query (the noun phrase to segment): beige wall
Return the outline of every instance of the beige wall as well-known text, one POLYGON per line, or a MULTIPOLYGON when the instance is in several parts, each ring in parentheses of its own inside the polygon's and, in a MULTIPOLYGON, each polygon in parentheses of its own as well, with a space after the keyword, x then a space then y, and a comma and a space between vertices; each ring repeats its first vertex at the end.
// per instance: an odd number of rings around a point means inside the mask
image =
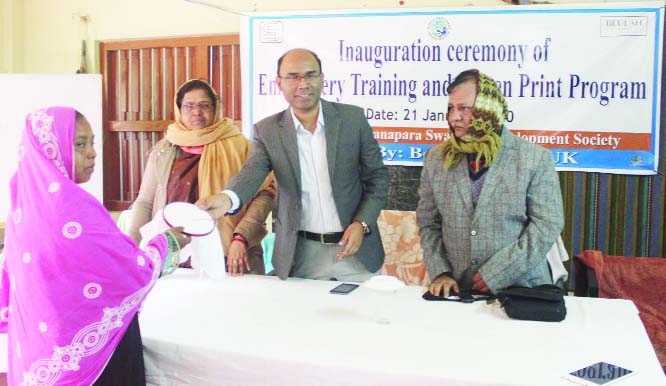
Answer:
POLYGON ((23 4, 22 0, 0 0, 0 73, 22 72, 23 64, 23 47, 24 43, 23 32, 23 4))
MULTIPOLYGON (((96 45, 98 41, 227 33, 238 33, 240 26, 240 15, 180 0, 0 0, 0 72, 29 73, 73 73, 79 68, 81 59, 81 41, 86 39, 88 50, 88 72, 99 72, 96 45), (81 21, 82 14, 89 18, 87 25, 81 21)), ((263 0, 250 1, 228 0, 201 0, 236 12, 253 12, 324 9, 391 8, 479 5, 507 5, 500 0, 404 0, 405 6, 399 6, 399 0, 305 0, 263 0)), ((554 0, 558 3, 573 2, 577 0, 554 0)))

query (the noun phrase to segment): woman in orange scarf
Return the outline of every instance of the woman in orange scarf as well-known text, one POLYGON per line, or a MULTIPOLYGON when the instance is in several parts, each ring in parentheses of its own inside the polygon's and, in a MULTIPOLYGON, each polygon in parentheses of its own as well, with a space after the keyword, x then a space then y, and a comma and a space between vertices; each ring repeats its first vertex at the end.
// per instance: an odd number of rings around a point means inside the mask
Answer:
MULTIPOLYGON (((225 186, 238 172, 250 155, 251 142, 235 127, 231 118, 220 118, 220 101, 212 87, 204 81, 196 79, 185 82, 178 90, 175 97, 175 109, 176 121, 168 126, 165 138, 158 142, 150 153, 137 199, 133 205, 129 231, 131 237, 138 243, 141 238, 139 229, 153 218, 155 214, 167 204, 175 201, 196 202, 199 198, 221 192, 225 186)), ((242 274, 246 271, 251 273, 264 274, 263 252, 260 242, 266 234, 265 221, 272 208, 276 192, 274 180, 271 174, 252 201, 242 207, 238 213, 220 218, 218 226, 227 261, 227 270, 232 274, 242 274)))

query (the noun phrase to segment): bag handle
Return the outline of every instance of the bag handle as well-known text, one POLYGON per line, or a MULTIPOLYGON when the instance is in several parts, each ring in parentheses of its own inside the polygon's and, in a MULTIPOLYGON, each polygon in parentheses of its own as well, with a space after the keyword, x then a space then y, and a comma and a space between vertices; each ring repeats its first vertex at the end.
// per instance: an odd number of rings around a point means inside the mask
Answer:
POLYGON ((478 301, 484 301, 493 300, 497 297, 491 293, 477 290, 469 289, 471 290, 462 290, 458 293, 453 291, 450 292, 448 298, 441 295, 440 296, 436 296, 431 293, 427 290, 422 296, 422 298, 429 301, 450 301, 466 303, 472 303, 478 301))
POLYGON ((536 299, 545 301, 558 302, 563 299, 563 293, 562 289, 556 286, 548 284, 532 287, 511 286, 499 292, 497 297, 502 301, 508 297, 517 297, 531 299, 536 299))

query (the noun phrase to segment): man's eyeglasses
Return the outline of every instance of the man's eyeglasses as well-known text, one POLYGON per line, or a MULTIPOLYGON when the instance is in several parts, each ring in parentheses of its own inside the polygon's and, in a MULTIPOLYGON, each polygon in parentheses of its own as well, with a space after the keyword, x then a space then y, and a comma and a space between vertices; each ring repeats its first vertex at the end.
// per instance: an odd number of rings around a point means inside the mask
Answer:
POLYGON ((302 76, 300 75, 291 74, 286 76, 277 76, 280 78, 286 83, 290 85, 295 85, 299 84, 301 80, 305 80, 307 83, 311 83, 320 78, 322 74, 320 73, 309 73, 302 76))
POLYGON ((210 102, 200 102, 202 103, 194 104, 192 103, 182 104, 181 109, 182 112, 189 113, 193 111, 197 108, 201 111, 203 112, 207 112, 212 110, 213 104, 210 102))

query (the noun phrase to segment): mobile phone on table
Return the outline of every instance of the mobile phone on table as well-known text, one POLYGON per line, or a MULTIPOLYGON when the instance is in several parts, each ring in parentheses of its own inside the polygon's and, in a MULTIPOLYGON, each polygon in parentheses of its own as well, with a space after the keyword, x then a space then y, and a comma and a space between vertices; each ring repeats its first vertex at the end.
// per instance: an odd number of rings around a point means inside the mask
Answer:
POLYGON ((335 294, 348 294, 360 286, 358 284, 348 283, 343 283, 330 290, 330 293, 335 294))
POLYGON ((633 371, 619 366, 604 362, 599 362, 582 368, 565 375, 564 378, 574 383, 581 385, 590 386, 609 385, 613 384, 635 373, 633 371))

